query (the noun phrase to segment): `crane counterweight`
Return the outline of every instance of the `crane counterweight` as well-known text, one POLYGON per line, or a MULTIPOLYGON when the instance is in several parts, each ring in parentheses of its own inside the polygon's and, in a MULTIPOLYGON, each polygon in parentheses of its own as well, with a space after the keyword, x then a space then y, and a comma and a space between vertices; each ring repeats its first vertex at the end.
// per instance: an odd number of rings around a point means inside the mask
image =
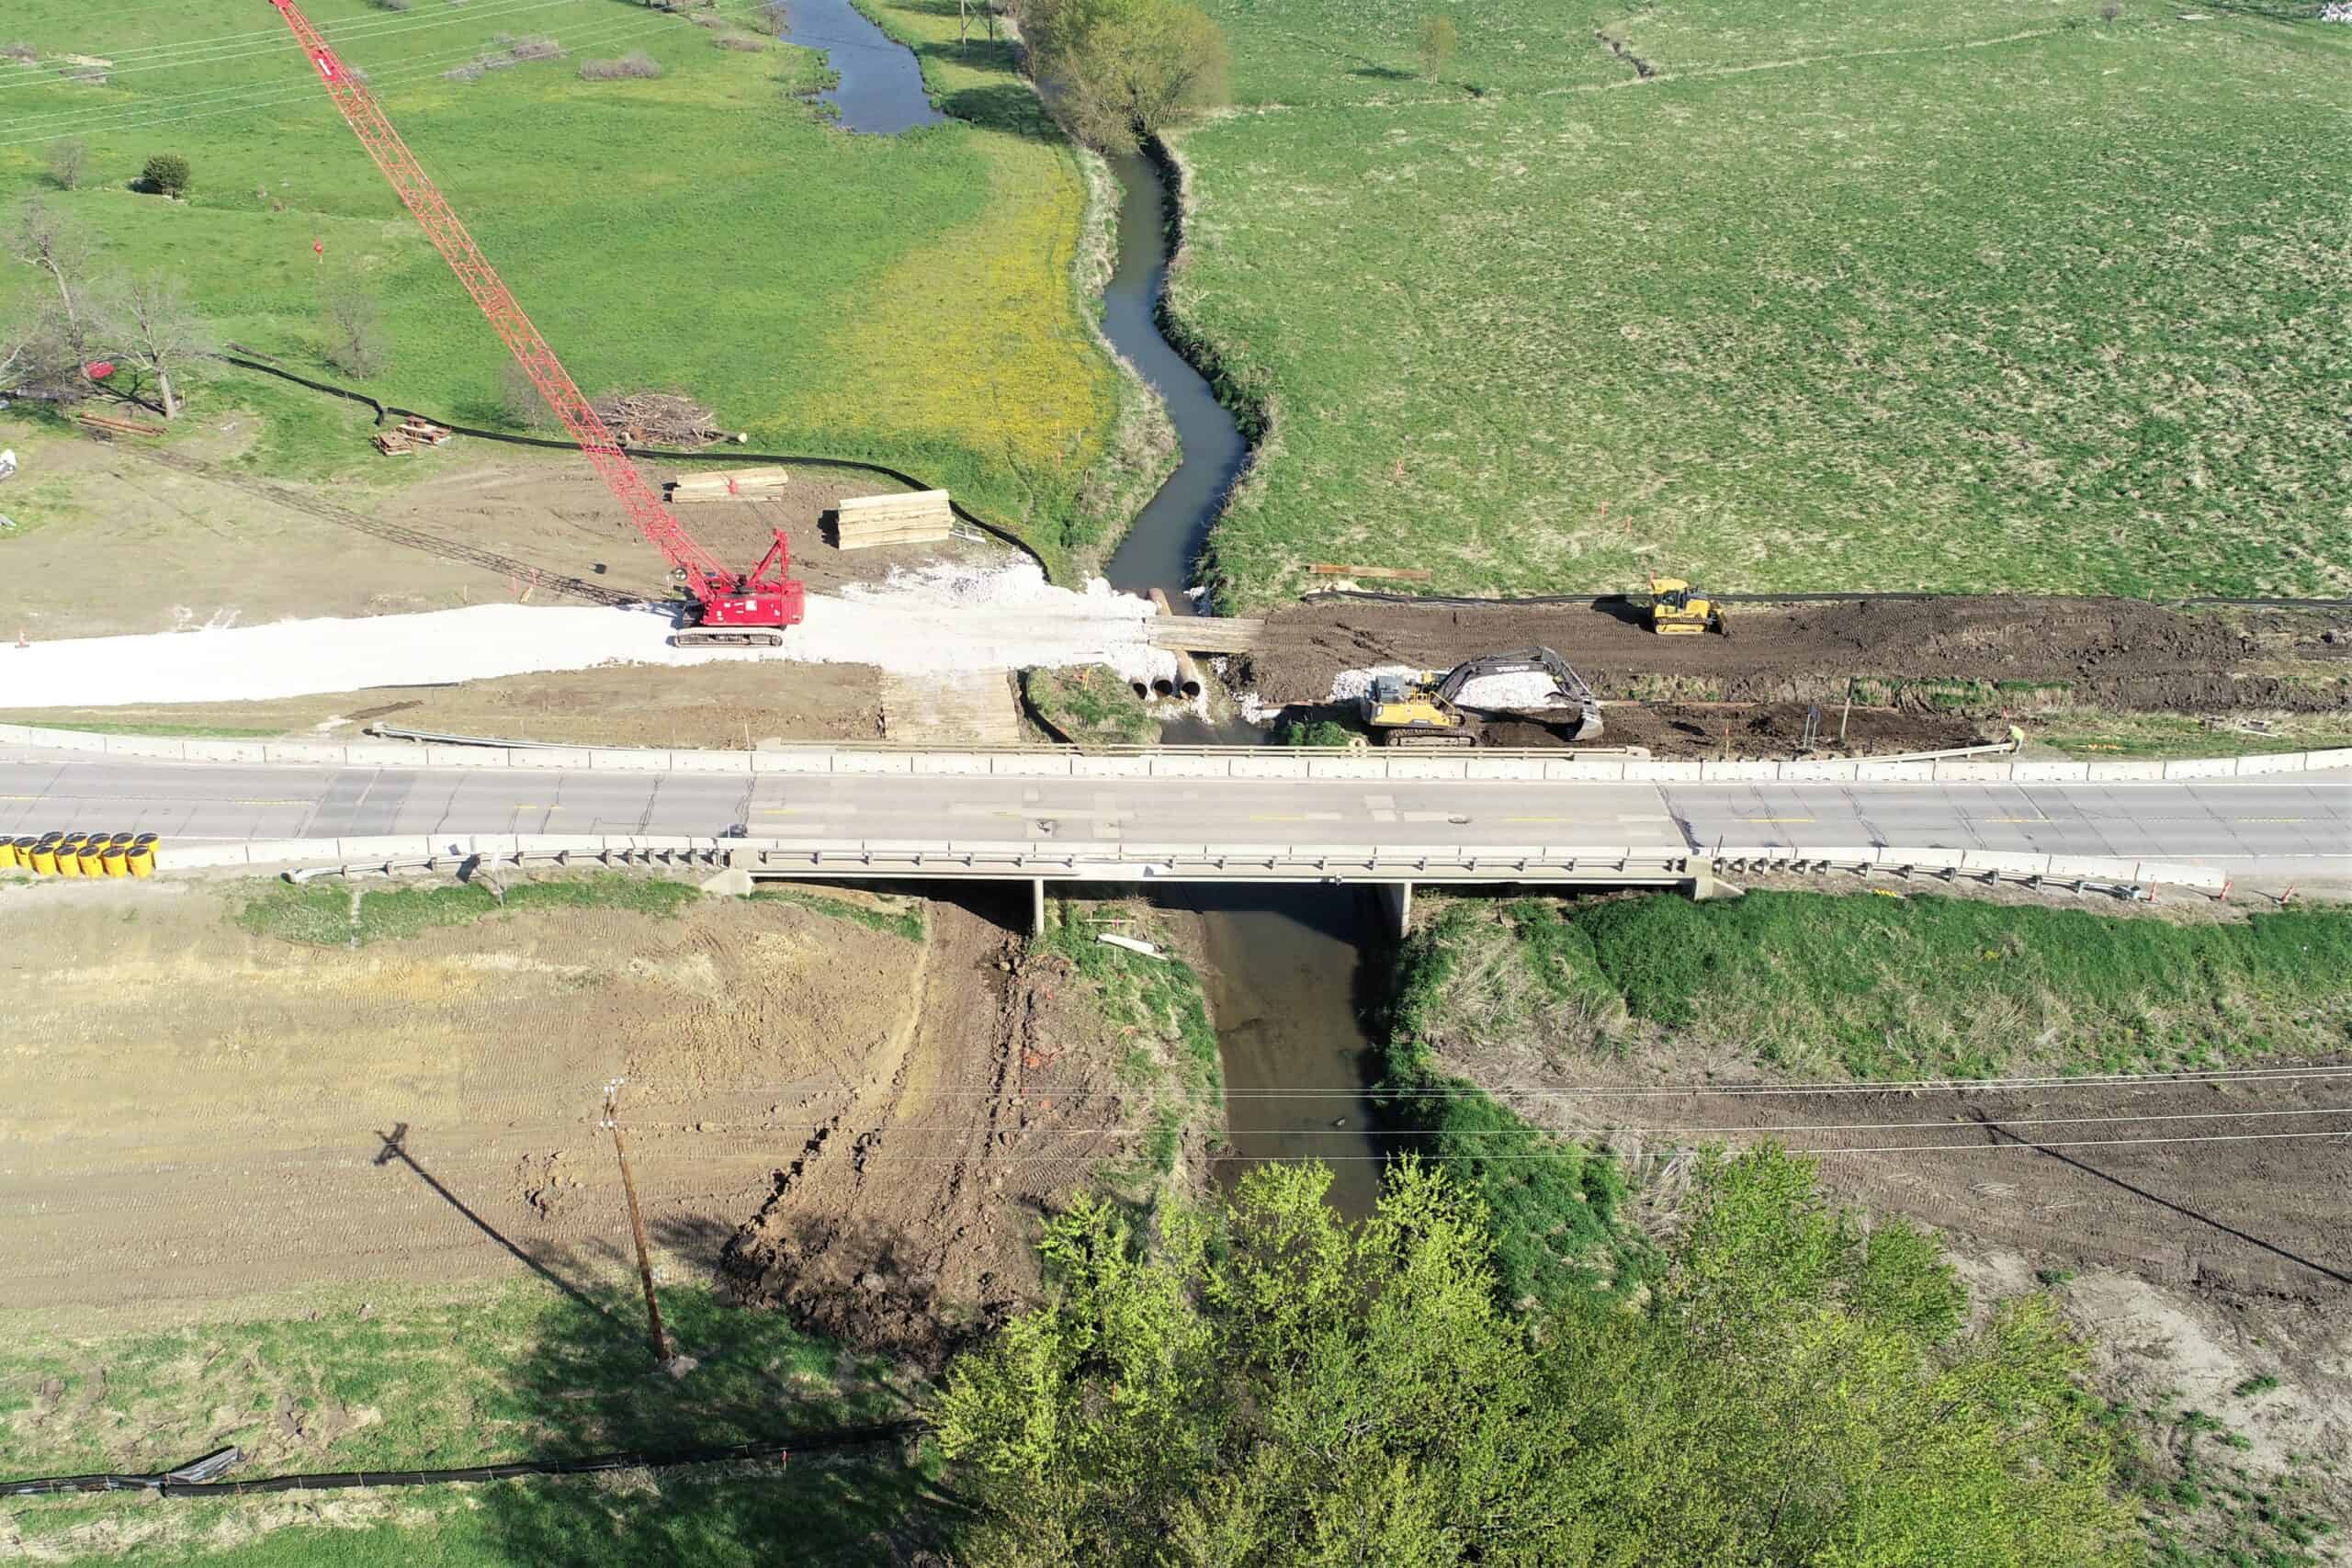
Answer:
POLYGON ((805 614, 805 585, 789 575, 789 546, 781 529, 762 562, 747 573, 729 571, 690 535, 643 477, 517 302, 462 222, 415 159, 363 81, 345 66, 294 0, 271 0, 309 57, 337 108, 543 399, 639 529, 665 556, 693 600, 688 617, 695 628, 673 638, 681 646, 773 646, 782 643, 781 629, 798 624, 805 614))

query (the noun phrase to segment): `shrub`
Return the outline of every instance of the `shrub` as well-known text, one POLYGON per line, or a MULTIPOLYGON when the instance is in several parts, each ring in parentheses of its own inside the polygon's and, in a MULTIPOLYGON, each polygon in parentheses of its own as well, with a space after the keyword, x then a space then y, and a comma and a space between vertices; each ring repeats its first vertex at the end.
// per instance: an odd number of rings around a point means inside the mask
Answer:
POLYGON ((414 0, 372 0, 373 4, 379 8, 394 12, 405 12, 412 8, 414 0))
POLYGON ((153 155, 144 165, 143 179, 150 188, 170 198, 176 199, 186 195, 191 186, 192 173, 189 162, 184 155, 167 152, 153 155))
POLYGON ((617 60, 584 61, 580 68, 580 75, 582 80, 598 81, 634 78, 650 79, 662 76, 662 67, 640 50, 617 60))
POLYGON ((717 48, 746 52, 765 51, 770 46, 770 39, 754 35, 733 32, 722 34, 712 40, 717 48))
POLYGON ((542 35, 510 40, 502 35, 499 41, 503 45, 512 60, 519 62, 547 61, 561 58, 563 51, 555 39, 542 35))
POLYGON ((86 169, 87 151, 85 143, 77 139, 68 138, 53 143, 49 152, 49 164, 51 176, 60 188, 70 191, 77 188, 86 169))
POLYGON ((5 58, 20 63, 28 64, 36 62, 39 57, 37 50, 32 46, 19 41, 0 48, 0 58, 5 58))

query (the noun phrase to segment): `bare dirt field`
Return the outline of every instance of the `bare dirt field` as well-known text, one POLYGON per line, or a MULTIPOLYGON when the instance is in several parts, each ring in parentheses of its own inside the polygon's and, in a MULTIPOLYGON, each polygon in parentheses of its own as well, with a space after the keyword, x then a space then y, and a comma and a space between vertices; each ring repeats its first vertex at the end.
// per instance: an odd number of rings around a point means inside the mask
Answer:
POLYGON ((727 1281, 859 1347, 930 1358, 964 1326, 1006 1310, 1034 1285, 1035 1218, 1132 1147, 1129 1038, 1103 1025, 1086 982, 1051 953, 1022 960, 1001 890, 944 903, 835 887, 689 902, 674 919, 615 908, 536 908, 345 949, 252 935, 235 919, 247 888, 157 884, 101 891, 20 885, 0 891, 0 969, 13 999, 0 1023, 0 1156, 11 1223, 0 1230, 0 1313, 33 1325, 185 1316, 312 1289, 536 1276, 557 1290, 626 1280, 628 1231, 610 1144, 597 1125, 604 1084, 624 1076, 623 1114, 649 1225, 668 1277, 727 1281))
MULTIPOLYGON (((19 483, 60 498, 39 525, 0 543, 0 628, 39 638, 129 634, 300 617, 370 615, 562 596, 559 579, 575 579, 598 590, 658 599, 669 594, 666 563, 634 530, 592 469, 576 455, 496 446, 466 439, 401 461, 404 489, 354 491, 260 480, 231 464, 235 440, 167 454, 59 436, 27 444, 19 483)), ((810 469, 781 491, 679 508, 692 533, 723 560, 754 564, 781 526, 791 542, 795 571, 818 591, 883 578, 892 567, 944 558, 1005 558, 1008 548, 989 540, 844 553, 823 540, 820 518, 840 497, 894 489, 872 477, 810 469)), ((647 467, 655 483, 680 476, 661 465, 647 467)))
POLYGON ((936 1009, 957 1009, 979 977, 928 960, 923 942, 779 900, 701 900, 673 919, 607 908, 539 909, 353 949, 303 946, 249 934, 233 921, 234 898, 193 886, 155 885, 101 898, 43 886, 9 888, 0 908, 11 1001, 0 1028, 0 1144, 12 1218, 0 1240, 0 1307, 60 1314, 244 1298, 316 1285, 541 1274, 558 1284, 619 1272, 627 1236, 610 1147, 595 1125, 604 1082, 627 1076, 625 1111, 650 1224, 673 1267, 707 1270, 736 1223, 760 1209, 786 1156, 936 1009))
POLYGON ((2011 598, 1731 607, 1732 637, 1659 637, 1640 626, 1638 612, 1620 603, 1433 607, 1345 599, 1317 600, 1274 613, 1250 661, 1250 681, 1268 703, 1321 703, 1340 671, 1385 663, 1441 668, 1478 654, 1545 645, 1562 654, 1606 697, 1795 703, 1838 700, 1849 681, 2016 683, 2000 691, 2000 705, 2031 706, 2034 687, 2063 689, 2067 701, 2118 709, 2205 713, 2254 707, 2311 713, 2352 707, 2352 615, 2275 611, 2177 612, 2134 601, 2011 598))

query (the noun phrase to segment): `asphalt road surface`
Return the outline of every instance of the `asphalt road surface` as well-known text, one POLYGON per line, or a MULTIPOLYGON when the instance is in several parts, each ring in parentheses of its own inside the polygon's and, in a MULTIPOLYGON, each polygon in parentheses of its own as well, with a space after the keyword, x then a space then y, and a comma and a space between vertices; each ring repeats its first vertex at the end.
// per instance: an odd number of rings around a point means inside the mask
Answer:
POLYGON ((178 840, 495 833, 719 835, 736 829, 760 839, 1024 843, 1039 840, 1227 845, 1632 847, 1706 850, 1717 844, 1821 848, 1874 845, 2170 859, 2211 864, 2243 875, 2352 875, 2352 774, 2339 773, 2163 784, 1743 784, 1203 780, 1046 780, 959 776, 718 775, 147 763, 0 750, 0 832, 22 834, 70 828, 148 831, 178 840))

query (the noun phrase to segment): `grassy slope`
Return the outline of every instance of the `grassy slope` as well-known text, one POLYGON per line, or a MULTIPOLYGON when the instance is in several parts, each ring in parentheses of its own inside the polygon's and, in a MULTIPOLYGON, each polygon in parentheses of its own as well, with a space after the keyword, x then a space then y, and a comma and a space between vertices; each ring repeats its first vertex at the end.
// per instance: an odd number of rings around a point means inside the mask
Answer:
MULTIPOLYGON (((409 1301, 331 1299, 284 1315, 58 1342, 11 1335, 0 1349, 0 1465, 10 1476, 164 1468, 234 1441, 249 1452, 243 1473, 451 1466, 617 1450, 717 1446, 899 1416, 904 1406, 877 1382, 882 1369, 843 1360, 831 1345, 797 1333, 780 1314, 733 1308, 697 1288, 665 1291, 662 1308, 676 1337, 702 1363, 683 1382, 649 1374, 638 1300, 617 1284, 578 1303, 537 1284, 443 1292, 409 1301)), ((633 1552, 650 1562, 764 1562, 778 1533, 788 1529, 806 1562, 870 1562, 876 1530, 899 1529, 927 1484, 888 1447, 835 1461, 799 1456, 788 1468, 665 1472, 658 1481, 623 1476, 318 1495, 308 1507, 269 1496, 147 1505, 120 1495, 15 1502, 10 1511, 19 1544, 43 1558, 239 1563, 604 1563, 633 1552)))
POLYGON ((2276 1055, 2339 1052, 2352 1046, 2352 915, 2334 908, 2255 916, 2244 921, 2198 925, 1928 896, 1901 899, 1758 891, 1734 902, 1701 904, 1666 896, 1573 905, 1530 898, 1499 908, 1466 903, 1448 907, 1417 934, 1416 946, 1447 964, 1451 984, 1415 1017, 1416 1038, 1437 1046, 1536 1039, 1569 1050, 1624 1051, 1643 1043, 1737 1045, 1770 1065, 1806 1073, 1844 1070, 1857 1077, 1983 1076, 2025 1067, 2103 1071, 2203 1066, 2276 1055))
MULTIPOLYGON (((673 384, 708 400, 762 446, 879 458, 930 476, 1056 546, 1085 533, 1073 497, 1102 451, 1117 393, 1070 281, 1082 185, 1070 151, 1030 113, 1001 54, 936 62, 932 79, 949 107, 978 118, 890 139, 845 136, 791 96, 820 82, 818 57, 795 49, 747 54, 713 48, 713 32, 615 0, 498 0, 390 14, 358 0, 318 0, 309 9, 374 82, 387 108, 584 388, 673 384), (571 56, 452 83, 441 72, 492 47, 499 32, 551 35, 571 56), (642 49, 665 66, 660 81, 581 82, 578 61, 642 49)), ((175 271, 227 336, 322 374, 320 281, 356 273, 385 298, 391 365, 367 388, 386 399, 495 425, 505 356, 337 118, 265 6, 251 14, 169 0, 97 20, 76 0, 17 0, 0 25, 0 40, 114 58, 117 73, 105 86, 57 82, 48 68, 0 62, 0 202, 38 192, 100 231, 106 267, 175 271), (148 153, 168 147, 192 158, 194 199, 173 205, 126 188, 148 153), (45 147, 64 133, 89 142, 91 180, 74 194, 49 189, 45 147), (193 39, 247 35, 195 53, 193 39)), ((252 461, 273 472, 315 478, 386 478, 361 438, 364 416, 239 373, 218 371, 198 407, 247 406, 268 416, 252 461)), ((915 0, 876 10, 916 37, 954 28, 915 0)), ((34 276, 12 265, 0 274, 0 309, 34 276)))
POLYGON ((1238 55, 1238 114, 1185 136, 1195 207, 1177 308, 1220 351, 1234 389, 1275 412, 1267 461, 1215 534, 1216 570, 1227 600, 1258 604, 1297 587, 1315 558, 1434 566, 1440 592, 1620 587, 1656 565, 1744 588, 2032 588, 2098 592, 2343 592, 2347 453, 2336 412, 2352 367, 2332 303, 2352 220, 2321 157, 2352 49, 2342 29, 2233 11, 2191 23, 2135 5, 2119 23, 2034 0, 1803 6, 1778 0, 1603 9, 1595 19, 1662 73, 1650 83, 1537 0, 1455 8, 1463 50, 1438 83, 1411 73, 1420 4, 1214 0, 1238 55))

